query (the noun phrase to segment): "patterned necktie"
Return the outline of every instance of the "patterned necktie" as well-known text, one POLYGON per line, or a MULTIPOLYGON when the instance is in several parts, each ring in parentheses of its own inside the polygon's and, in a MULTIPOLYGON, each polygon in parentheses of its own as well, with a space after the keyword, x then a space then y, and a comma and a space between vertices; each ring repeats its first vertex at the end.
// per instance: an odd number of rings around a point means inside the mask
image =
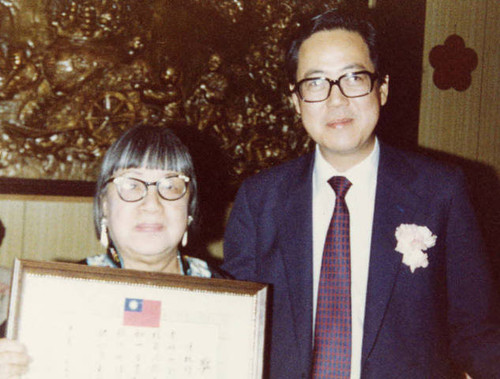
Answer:
POLYGON ((324 248, 318 292, 315 330, 313 364, 313 379, 340 378, 349 378, 351 361, 351 295, 349 214, 344 197, 352 184, 347 178, 340 176, 334 176, 328 181, 336 194, 335 208, 328 230, 324 248))

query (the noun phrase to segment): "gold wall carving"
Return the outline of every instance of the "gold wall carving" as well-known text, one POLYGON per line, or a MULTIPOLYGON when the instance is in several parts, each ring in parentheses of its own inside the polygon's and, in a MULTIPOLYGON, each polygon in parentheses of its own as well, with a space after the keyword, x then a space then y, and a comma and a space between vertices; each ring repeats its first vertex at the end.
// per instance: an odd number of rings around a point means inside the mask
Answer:
POLYGON ((291 107, 282 65, 286 39, 297 27, 297 20, 307 14, 317 13, 335 5, 339 1, 283 0, 50 0, 0 0, 0 177, 95 181, 99 162, 107 148, 122 131, 140 121, 154 123, 171 120, 186 121, 187 135, 196 140, 211 139, 220 148, 235 182, 263 168, 299 155, 310 149, 310 143, 291 107))

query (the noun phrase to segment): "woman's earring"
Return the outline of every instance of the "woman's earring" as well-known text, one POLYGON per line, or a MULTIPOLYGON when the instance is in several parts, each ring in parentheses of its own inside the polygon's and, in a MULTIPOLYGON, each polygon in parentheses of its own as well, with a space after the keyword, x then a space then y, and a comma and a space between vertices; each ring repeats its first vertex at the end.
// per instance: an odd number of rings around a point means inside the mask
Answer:
POLYGON ((100 241, 101 245, 105 248, 107 249, 109 245, 108 231, 107 228, 107 222, 105 218, 104 217, 101 221, 100 241))
POLYGON ((188 230, 186 229, 183 235, 181 243, 181 246, 184 247, 187 245, 188 239, 188 230))
MULTIPOLYGON (((188 229, 187 227, 183 235, 181 242, 181 246, 184 247, 187 245, 188 239, 188 229)), ((187 221, 188 228, 191 223, 192 223, 193 219, 193 217, 189 215, 187 221)))

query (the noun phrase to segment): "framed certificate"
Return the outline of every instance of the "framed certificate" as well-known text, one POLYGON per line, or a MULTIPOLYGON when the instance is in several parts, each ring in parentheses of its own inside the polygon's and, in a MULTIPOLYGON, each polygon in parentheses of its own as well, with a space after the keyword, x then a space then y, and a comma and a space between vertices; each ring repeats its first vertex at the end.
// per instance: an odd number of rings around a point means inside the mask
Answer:
POLYGON ((264 332, 267 286, 262 284, 218 279, 210 279, 61 263, 16 260, 13 272, 7 331, 7 337, 17 339, 25 344, 32 359, 29 372, 24 378, 35 379, 58 378, 85 379, 179 378, 208 379, 261 378, 263 369, 264 332))

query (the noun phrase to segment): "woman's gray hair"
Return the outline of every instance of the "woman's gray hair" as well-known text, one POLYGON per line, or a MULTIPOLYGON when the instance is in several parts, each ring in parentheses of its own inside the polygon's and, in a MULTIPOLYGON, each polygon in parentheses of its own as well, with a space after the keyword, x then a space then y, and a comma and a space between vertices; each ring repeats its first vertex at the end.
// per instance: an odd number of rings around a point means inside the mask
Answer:
POLYGON ((103 218, 102 200, 107 186, 106 182, 119 170, 134 168, 141 168, 169 170, 181 173, 189 177, 189 215, 193 217, 192 225, 196 223, 198 214, 198 188, 192 158, 187 148, 175 134, 170 127, 145 125, 141 124, 131 128, 119 137, 110 147, 104 157, 97 182, 94 200, 94 223, 98 239, 101 232, 101 222, 103 218))

